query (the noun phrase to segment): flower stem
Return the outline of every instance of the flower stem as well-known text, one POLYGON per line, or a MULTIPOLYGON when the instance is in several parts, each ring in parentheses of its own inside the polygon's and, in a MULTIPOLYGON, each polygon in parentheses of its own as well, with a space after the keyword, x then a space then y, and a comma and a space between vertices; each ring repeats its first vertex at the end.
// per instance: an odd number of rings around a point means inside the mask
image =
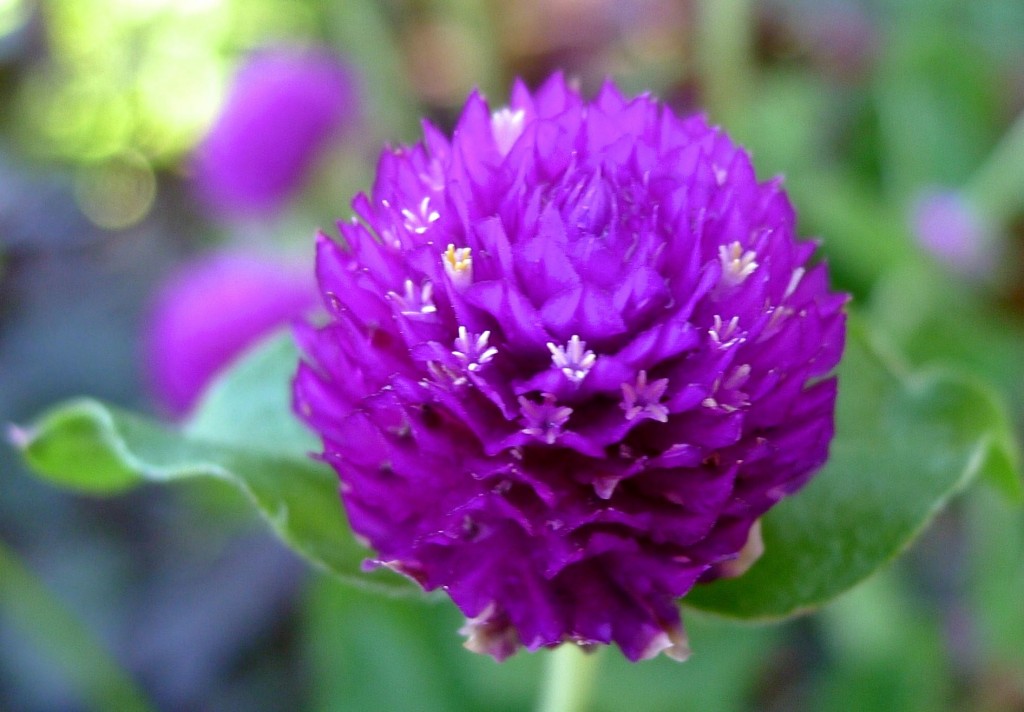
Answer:
POLYGON ((967 184, 965 191, 969 199, 986 219, 997 225, 1003 224, 1019 209, 1024 205, 1024 114, 1022 112, 989 157, 967 184))
POLYGON ((153 709, 139 686, 122 668, 86 626, 70 612, 24 564, 14 551, 0 540, 0 612, 22 631, 27 643, 36 645, 79 695, 84 706, 95 709, 134 712, 149 712, 153 709))
POLYGON ((567 643, 548 653, 546 670, 537 712, 584 712, 590 699, 599 656, 597 651, 584 652, 578 645, 567 643))

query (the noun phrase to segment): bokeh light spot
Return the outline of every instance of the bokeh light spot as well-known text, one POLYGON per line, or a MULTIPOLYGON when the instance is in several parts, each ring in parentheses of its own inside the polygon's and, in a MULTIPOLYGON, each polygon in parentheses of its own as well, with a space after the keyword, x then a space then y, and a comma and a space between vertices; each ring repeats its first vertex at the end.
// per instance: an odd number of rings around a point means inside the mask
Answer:
POLYGON ((140 153, 126 152, 94 164, 81 167, 76 174, 74 188, 76 199, 80 208, 89 220, 101 228, 114 230, 127 228, 138 223, 150 212, 156 196, 156 177, 150 164, 140 153))
POLYGON ((29 16, 29 10, 28 3, 24 0, 0 0, 0 37, 7 35, 21 28, 27 20, 29 16))

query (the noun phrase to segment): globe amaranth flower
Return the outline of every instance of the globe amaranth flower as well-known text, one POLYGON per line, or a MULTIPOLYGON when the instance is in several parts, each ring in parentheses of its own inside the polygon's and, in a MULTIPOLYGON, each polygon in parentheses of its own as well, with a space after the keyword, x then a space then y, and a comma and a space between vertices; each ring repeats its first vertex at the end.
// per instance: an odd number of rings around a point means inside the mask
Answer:
POLYGON ((340 225, 345 244, 320 236, 317 272, 330 320, 300 335, 306 358, 295 381, 295 410, 323 437, 323 458, 337 470, 351 526, 378 553, 374 562, 448 594, 467 617, 467 647, 502 659, 521 647, 616 643, 631 661, 663 653, 682 659, 688 652, 676 601, 700 581, 737 572, 758 550, 757 520, 779 499, 799 488, 826 459, 833 428, 836 381, 829 377, 844 343, 844 295, 829 292, 825 265, 808 263, 816 245, 794 239, 794 213, 778 181, 758 183, 747 154, 701 117, 682 119, 647 95, 627 101, 609 83, 591 103, 557 75, 534 93, 517 83, 509 106, 493 111, 478 93, 469 98, 451 140, 427 123, 423 143, 384 151, 371 193, 354 198, 355 218, 340 225))
POLYGON ((309 313, 317 303, 317 292, 311 276, 278 257, 248 252, 216 252, 180 266, 158 289, 145 321, 143 337, 144 364, 151 389, 160 406, 172 416, 181 416, 191 410, 211 380, 249 347, 274 330, 309 313))
POLYGON ((277 211, 300 186, 324 146, 354 121, 358 103, 353 72, 340 58, 326 49, 282 46, 266 48, 249 56, 236 75, 220 115, 197 149, 193 166, 197 188, 204 201, 219 213, 226 215, 265 215, 277 211))

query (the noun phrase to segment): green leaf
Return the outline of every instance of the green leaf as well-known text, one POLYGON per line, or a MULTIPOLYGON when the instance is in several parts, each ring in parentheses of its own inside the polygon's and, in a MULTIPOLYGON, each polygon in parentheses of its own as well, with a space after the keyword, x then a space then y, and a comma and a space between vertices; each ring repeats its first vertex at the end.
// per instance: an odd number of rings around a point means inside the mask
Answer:
POLYGON ((837 411, 837 431, 828 464, 800 493, 783 501, 763 518, 764 555, 741 577, 695 588, 685 599, 686 605, 731 617, 766 620, 784 618, 820 606, 872 575, 906 548, 954 494, 960 491, 982 470, 999 479, 1020 477, 1005 415, 989 393, 972 380, 941 370, 905 376, 871 344, 859 322, 852 320, 846 353, 839 371, 840 387, 837 411))
MULTIPOLYGON (((458 674, 469 656, 461 646, 460 636, 456 635, 460 617, 453 606, 440 606, 427 610, 418 599, 376 596, 342 586, 327 577, 317 577, 306 590, 300 630, 300 639, 310 680, 310 698, 305 708, 311 712, 328 712, 338 710, 415 710, 419 712, 444 712, 448 710, 472 710, 459 686, 458 674)), ((509 692, 487 671, 477 671, 480 677, 491 682, 493 710, 514 708, 497 702, 509 692)), ((530 690, 524 696, 520 708, 527 709, 530 690)), ((488 659, 492 671, 497 667, 488 659)))
POLYGON ((948 276, 923 263, 909 263, 900 269, 894 270, 879 282, 872 297, 871 320, 874 327, 892 338, 901 352, 914 363, 942 362, 978 375, 979 397, 997 411, 1001 408, 1000 400, 1012 405, 1011 418, 992 420, 992 436, 1002 445, 991 454, 1002 461, 985 470, 991 484, 1013 503, 1024 503, 1024 483, 1018 475, 1020 459, 1012 422, 1012 415, 1019 420, 1024 414, 1024 374, 1020 354, 1024 346, 1024 329, 1019 321, 994 309, 979 294, 963 289, 950 289, 948 276))
POLYGON ((299 356, 288 335, 272 338, 214 384, 193 419, 181 431, 91 399, 74 400, 49 411, 32 428, 15 431, 13 438, 30 466, 56 484, 94 494, 112 494, 143 482, 167 482, 209 477, 231 483, 243 492, 281 538, 315 564, 355 584, 388 591, 409 590, 411 586, 395 575, 385 571, 369 575, 360 571, 361 562, 367 553, 355 541, 343 515, 333 471, 308 456, 317 443, 292 417, 289 405, 289 383, 299 356))
POLYGON ((207 390, 197 410, 185 427, 185 432, 190 438, 234 445, 249 450, 307 460, 307 454, 320 449, 318 439, 292 415, 290 382, 300 358, 289 334, 283 333, 269 339, 252 351, 207 390))

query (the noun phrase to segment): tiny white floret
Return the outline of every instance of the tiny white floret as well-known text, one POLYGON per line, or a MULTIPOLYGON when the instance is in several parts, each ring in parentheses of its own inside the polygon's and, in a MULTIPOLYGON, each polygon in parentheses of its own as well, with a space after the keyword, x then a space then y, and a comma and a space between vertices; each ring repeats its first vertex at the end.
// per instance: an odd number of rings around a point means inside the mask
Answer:
POLYGON ((502 156, 506 156, 524 130, 525 114, 524 109, 512 110, 509 106, 493 112, 491 119, 491 129, 497 148, 502 156))
POLYGON ((442 259, 445 271, 448 276, 456 286, 464 287, 472 282, 472 251, 470 247, 458 248, 450 243, 442 254, 442 259))
POLYGON ((418 207, 418 213, 415 213, 407 208, 404 208, 400 211, 405 219, 405 227, 412 232, 418 235, 421 235, 426 232, 430 225, 440 219, 440 213, 436 210, 430 209, 430 196, 425 196, 421 201, 418 207))
POLYGON ((625 412, 626 421, 647 418, 663 423, 668 421, 669 409, 660 402, 668 386, 668 378, 659 379, 648 383, 646 370, 641 370, 638 374, 635 384, 622 383, 623 400, 620 406, 625 412))
POLYGON ((497 348, 487 345, 491 334, 488 329, 478 335, 470 334, 465 326, 459 326, 459 334, 454 343, 455 348, 452 352, 455 357, 466 365, 466 369, 470 371, 478 371, 484 365, 490 362, 498 352, 497 348))
POLYGON ((547 342, 547 347, 551 353, 553 365, 563 373, 568 380, 575 384, 579 384, 585 378, 596 361, 597 357, 592 351, 586 349, 586 342, 580 340, 579 335, 573 335, 564 347, 559 346, 552 342, 547 342))
POLYGON ((755 272, 759 265, 756 261, 756 252, 749 250, 744 250, 742 245, 737 240, 727 245, 719 245, 719 258, 721 262, 722 270, 721 280, 728 287, 739 285, 755 272))

